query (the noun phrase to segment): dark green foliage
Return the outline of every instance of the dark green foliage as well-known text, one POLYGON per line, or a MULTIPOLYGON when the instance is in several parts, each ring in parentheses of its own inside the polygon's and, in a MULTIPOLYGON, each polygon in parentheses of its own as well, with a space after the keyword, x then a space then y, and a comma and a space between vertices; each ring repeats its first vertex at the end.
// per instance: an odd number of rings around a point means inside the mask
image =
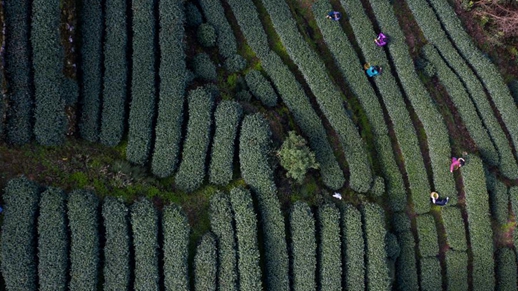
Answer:
POLYGON ((239 91, 236 95, 236 100, 241 101, 250 102, 252 98, 252 96, 248 90, 242 90, 244 91, 239 91))
POLYGON ((236 73, 246 68, 247 63, 245 59, 240 55, 236 54, 236 55, 229 57, 225 62, 225 69, 231 73, 236 73))
POLYGON ((203 23, 198 27, 196 36, 199 43, 204 47, 212 47, 215 45, 216 39, 216 33, 214 28, 211 24, 207 23, 203 23))
POLYGON ((428 214, 417 216, 416 220, 417 226, 417 230, 419 241, 418 240, 420 255, 423 257, 427 257, 436 256, 439 252, 438 237, 434 219, 432 215, 428 214))
POLYGON ((246 1, 229 0, 227 2, 230 6, 235 17, 249 45, 256 53, 261 58, 262 66, 271 79, 288 109, 289 109, 301 131, 307 136, 311 147, 315 152, 317 160, 321 166, 321 171, 323 182, 326 186, 334 190, 341 188, 345 181, 344 175, 339 166, 327 138, 327 134, 319 117, 314 110, 307 96, 301 86, 296 80, 293 74, 276 54, 269 50, 267 38, 255 7, 252 2, 246 1))
MULTIPOLYGON (((405 162, 404 164, 408 179, 414 209, 417 214, 427 213, 430 208, 429 198, 422 193, 430 193, 430 186, 427 177, 426 169, 418 142, 417 135, 405 103, 403 95, 397 83, 395 78, 389 70, 384 70, 382 78, 375 78, 376 85, 380 93, 389 117, 392 123, 394 133, 396 137, 401 154, 405 162)), ((380 50, 373 42, 374 30, 373 25, 364 10, 362 3, 358 1, 342 1, 341 2, 347 12, 351 26, 365 58, 372 64, 388 68, 389 62, 383 50, 380 50)), ((399 204, 404 196, 399 196, 399 204)), ((356 67, 360 69, 361 62, 356 67)), ((394 199, 392 204, 398 203, 394 199)), ((391 151, 391 148, 384 148, 391 151)), ((403 210, 400 206, 398 209, 403 210)))
POLYGON ((402 232, 409 231, 411 227, 411 223, 409 218, 407 214, 404 212, 398 212, 393 214, 392 219, 392 223, 395 231, 398 232, 402 232))
POLYGON ((7 113, 7 138, 9 142, 18 145, 24 144, 30 142, 32 134, 32 126, 31 121, 33 101, 32 100, 30 66, 29 27, 29 17, 30 1, 26 0, 20 1, 10 1, 4 3, 4 11, 6 35, 5 44, 5 71, 9 73, 10 78, 8 79, 9 89, 7 96, 10 103, 10 107, 7 113))
POLYGON ((162 215, 163 249, 164 259, 164 283, 166 291, 185 291, 189 290, 188 257, 189 236, 191 230, 185 214, 181 211, 180 207, 174 204, 164 207, 162 215))
POLYGON ((159 67, 160 81, 158 112, 155 130, 155 143, 151 167, 153 174, 163 178, 172 175, 178 164, 180 152, 181 133, 183 118, 183 110, 187 73, 183 40, 184 36, 184 28, 185 16, 182 7, 181 1, 171 0, 160 1, 160 24, 161 28, 159 41, 161 53, 160 68, 159 67))
POLYGON ((442 218, 444 226, 446 232, 446 236, 447 242, 450 248, 457 251, 467 251, 468 248, 466 240, 466 233, 464 223, 460 209, 455 207, 444 207, 442 210, 442 218))
POLYGON ((231 181, 233 176, 233 167, 235 147, 235 143, 237 135, 237 131, 242 115, 242 107, 237 102, 231 101, 221 101, 218 105, 214 114, 215 124, 215 131, 212 146, 209 171, 210 182, 214 184, 225 185, 231 181))
POLYGON ((376 176, 373 182, 372 188, 370 189, 370 193, 374 196, 379 197, 385 194, 386 189, 385 186, 385 180, 383 177, 377 176, 376 176))
POLYGON ((153 128, 153 120, 155 117, 155 90, 155 49, 154 45, 155 31, 155 21, 153 12, 157 1, 143 0, 131 1, 133 14, 132 22, 133 40, 132 47, 133 51, 132 60, 133 58, 131 88, 131 101, 128 125, 129 130, 128 135, 128 143, 126 151, 127 159, 131 162, 140 165, 145 165, 149 157, 153 128))
POLYGON ((60 86, 64 77, 62 71, 62 61, 63 49, 60 43, 60 36, 59 31, 61 12, 59 4, 54 1, 46 0, 34 0, 32 3, 32 19, 30 36, 33 56, 34 86, 35 88, 35 105, 34 114, 35 118, 34 133, 37 141, 43 145, 56 145, 61 144, 64 140, 66 130, 67 120, 65 114, 65 103, 60 94, 60 86))
POLYGON ((1 270, 7 290, 37 290, 37 285, 36 246, 36 216, 39 199, 39 191, 37 185, 23 177, 23 178, 14 179, 8 182, 3 198, 5 205, 2 226, 1 255, 1 270))
POLYGON ((394 261, 399 257, 401 251, 396 235, 392 233, 387 233, 386 238, 385 236, 386 250, 388 258, 394 261))
POLYGON ((274 107, 277 103, 277 96, 272 86, 268 81, 260 72, 256 70, 252 70, 245 76, 246 82, 255 97, 259 99, 264 105, 268 107, 274 107))
MULTIPOLYGON (((379 29, 390 36, 390 45, 386 46, 390 54, 391 59, 395 68, 402 88, 406 94, 406 97, 416 115, 418 116, 427 139, 429 159, 433 174, 433 182, 435 190, 441 193, 454 193, 456 189, 454 180, 452 175, 446 171, 451 162, 446 157, 450 155, 452 151, 450 144, 449 133, 445 122, 434 101, 414 68, 414 63, 411 55, 408 53, 410 49, 405 40, 405 35, 401 29, 393 7, 389 1, 379 1, 369 0, 373 11, 376 16, 376 21, 379 26, 379 29)), ((456 196, 451 196, 449 203, 451 205, 457 203, 456 196)), ((369 35, 364 31, 363 36, 369 35)), ((373 36, 376 31, 372 31, 373 36)))
MULTIPOLYGON (((402 175, 397 166, 390 138, 388 134, 388 129, 380 102, 373 88, 366 77, 364 72, 357 67, 350 64, 361 64, 356 52, 344 31, 341 27, 333 23, 322 17, 315 17, 316 22, 322 34, 324 40, 331 53, 338 68, 345 78, 345 82, 358 99, 372 128, 372 132, 375 136, 374 141, 378 156, 386 182, 386 187, 388 194, 391 208, 396 211, 400 211, 404 209, 405 203, 401 203, 406 197, 402 175)), ((314 15, 324 15, 333 9, 328 1, 317 1, 312 7, 314 15)), ((377 196, 374 191, 376 184, 376 180, 371 193, 377 196)))
POLYGON ((157 239, 158 233, 158 217, 157 212, 153 205, 149 200, 142 199, 134 202, 130 207, 131 223, 134 251, 134 260, 135 264, 134 275, 134 281, 133 290, 159 290, 158 249, 158 243, 157 239))
POLYGON ((125 291, 129 290, 130 278, 131 273, 130 266, 130 240, 129 213, 128 209, 122 200, 111 197, 106 197, 103 202, 102 213, 104 224, 106 241, 103 249, 104 255, 104 268, 103 273, 104 277, 103 290, 112 291, 125 291))
POLYGON ((320 290, 340 290, 342 282, 342 266, 340 258, 341 254, 340 227, 340 214, 337 208, 332 204, 325 204, 318 208, 318 228, 320 240, 318 247, 318 258, 319 264, 318 277, 319 281, 318 285, 320 290))
POLYGON ((216 291, 217 265, 217 256, 216 239, 214 235, 209 232, 202 236, 201 240, 197 248, 196 253, 194 259, 194 278, 195 276, 194 290, 205 291, 216 291))
POLYGON ((101 68, 103 24, 102 5, 101 1, 95 0, 82 0, 80 12, 80 31, 82 38, 81 43, 82 97, 81 118, 79 126, 81 137, 89 141, 94 142, 98 141, 99 129, 99 121, 101 106, 101 80, 102 82, 101 68))
POLYGON ((71 236, 70 249, 70 277, 69 288, 73 290, 97 290, 99 257, 98 221, 97 222, 98 210, 98 198, 94 193, 83 190, 76 190, 70 193, 67 204, 67 209, 70 232, 71 236))
POLYGON ((456 251, 448 251, 445 256, 446 264, 446 268, 447 284, 448 290, 463 291, 468 291, 468 256, 466 252, 456 251))
POLYGON ((201 13, 197 7, 191 2, 186 2, 185 9, 186 20, 186 24, 191 27, 196 27, 200 25, 203 21, 201 13))
POLYGON ((202 88, 198 88, 189 92, 188 98, 188 105, 189 117, 187 127, 187 132, 184 143, 182 155, 182 161, 177 172, 175 180, 176 185, 181 189, 188 192, 194 191, 203 183, 206 172, 205 165, 210 139, 210 130, 212 123, 212 117, 213 97, 202 88))
POLYGON ((286 239, 284 219, 281 212, 280 205, 277 195, 277 191, 273 176, 273 171, 268 162, 270 151, 271 153, 271 132, 267 121, 259 114, 245 116, 241 128, 239 150, 239 155, 241 174, 246 183, 251 186, 256 195, 258 202, 262 229, 264 237, 264 246, 266 267, 267 287, 270 290, 286 290, 289 284, 288 273, 289 266, 286 239))
POLYGON ((261 269, 259 265, 259 253, 257 237, 257 220, 255 212, 253 208, 253 203, 251 195, 248 190, 241 188, 233 188, 230 192, 230 198, 235 221, 238 256, 239 290, 246 291, 252 291, 261 290, 262 286, 261 279, 261 269))
POLYGON ((225 13, 220 1, 204 0, 199 1, 199 2, 204 12, 206 18, 209 23, 214 27, 217 34, 217 44, 219 49, 219 53, 225 58, 228 58, 236 54, 237 50, 237 45, 235 37, 231 27, 225 15, 225 13))
MULTIPOLYGON (((500 160, 499 153, 503 153, 499 143, 493 144, 488 131, 483 125, 489 121, 484 118, 484 114, 479 115, 474 113, 476 109, 474 102, 470 99, 470 95, 466 90, 460 79, 441 57, 433 45, 425 45, 422 50, 424 55, 437 69, 438 76, 442 84, 448 92, 449 97, 454 104, 460 117, 461 117, 470 135, 476 143, 477 147, 485 161, 492 165, 496 165, 500 164, 500 168, 507 173, 509 170, 513 170, 516 166, 515 162, 503 160, 500 160), (498 147, 498 153, 495 147, 495 145, 498 147)), ((507 152, 509 149, 509 145, 507 145, 507 152)))
POLYGON ((366 286, 368 290, 390 290, 391 284, 387 262, 387 256, 385 242, 386 229, 385 226, 385 215, 383 209, 378 205, 369 203, 362 205, 361 209, 362 217, 362 221, 365 241, 366 263, 366 286))
POLYGON ((364 248, 365 244, 362 227, 361 215, 359 211, 351 205, 347 204, 342 210, 341 222, 342 226, 342 249, 344 261, 343 262, 343 286, 345 286, 347 290, 363 290, 365 285, 365 275, 364 248))
POLYGON ((199 53, 194 57, 193 61, 193 65, 194 71, 197 77, 207 81, 216 81, 217 77, 216 68, 214 64, 211 60, 208 54, 204 53, 199 53))
POLYGON ((279 37, 286 49, 286 51, 302 74, 315 97, 323 114, 327 119, 332 128, 334 129, 338 137, 349 167, 350 176, 349 179, 349 187, 356 192, 364 193, 369 190, 373 179, 370 165, 368 159, 368 153, 356 127, 347 114, 344 105, 341 91, 333 84, 332 80, 329 76, 324 63, 319 56, 309 45, 304 39, 298 29, 296 21, 292 18, 290 9, 287 3, 283 1, 271 0, 261 0, 265 8, 279 37))
POLYGON ((421 290, 426 291, 432 291, 441 290, 442 279, 441 276, 441 268, 439 260, 435 257, 420 258, 421 272, 421 290))
POLYGON ((477 156, 469 156, 466 160, 466 165, 460 170, 462 175, 466 200, 466 208, 471 247, 473 254, 473 284, 474 290, 493 290, 495 285, 494 274, 493 245, 493 232, 491 226, 489 211, 488 194, 486 188, 486 183, 482 161, 477 156))
POLYGON ((105 17, 105 23, 104 60, 103 93, 103 103, 101 121, 101 128, 99 136, 100 142, 109 146, 115 146, 120 142, 124 133, 125 123, 125 108, 127 89, 127 74, 128 66, 126 58, 127 56, 128 38, 126 29, 120 29, 120 27, 126 28, 126 9, 127 1, 123 0, 106 0, 105 17))
POLYGON ((498 180, 494 174, 490 174, 486 173, 487 185, 490 198, 491 213, 493 218, 501 225, 506 224, 508 219, 509 213, 508 214, 509 199, 508 190, 506 185, 502 181, 498 180))
MULTIPOLYGON (((417 265, 415 251, 415 243, 413 235, 410 231, 406 230, 398 233, 398 240, 401 251, 398 259, 396 262, 396 284, 397 290, 403 291, 410 290, 418 290, 418 282, 417 265)), ((406 218, 410 224, 408 217, 406 218)))
POLYGON ((49 187, 46 191, 42 193, 39 205, 38 230, 38 290, 43 291, 62 291, 67 290, 68 254, 68 248, 69 244, 67 230, 65 208, 65 193, 60 189, 49 187))
POLYGON ((500 248, 496 253, 496 261, 497 265, 496 274, 496 283, 497 281, 496 290, 499 291, 508 291, 517 290, 517 267, 516 256, 513 250, 509 248, 500 248))
POLYGON ((210 206, 210 217, 211 229, 217 239, 218 263, 219 268, 217 280, 219 289, 222 290, 234 291, 238 290, 237 279, 237 245, 235 239, 235 235, 236 231, 234 229, 232 211, 230 204, 229 195, 218 192, 211 197, 210 206))
POLYGON ((315 159, 315 155, 309 148, 305 139, 297 135, 295 131, 290 131, 283 143, 277 154, 279 158, 281 166, 287 171, 287 177, 294 179, 298 183, 301 185, 309 169, 318 169, 319 166, 315 159))
POLYGON ((291 253, 291 267, 293 275, 293 290, 316 290, 316 277, 315 279, 317 259, 316 257, 317 243, 316 245, 315 219, 309 206, 302 202, 295 202, 292 207, 289 216, 291 236, 291 243, 290 247, 291 253))

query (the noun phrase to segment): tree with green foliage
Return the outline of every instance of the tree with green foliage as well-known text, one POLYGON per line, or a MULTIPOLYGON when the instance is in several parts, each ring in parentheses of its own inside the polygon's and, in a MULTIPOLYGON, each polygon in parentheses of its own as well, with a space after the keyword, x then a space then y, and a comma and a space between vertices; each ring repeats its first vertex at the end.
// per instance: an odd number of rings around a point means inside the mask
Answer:
POLYGON ((282 167, 287 170, 287 177, 292 178, 298 183, 302 183, 306 174, 309 169, 318 169, 319 165, 316 161, 314 154, 307 145, 307 141, 302 137, 298 135, 293 131, 290 131, 288 136, 283 143, 280 149, 277 153, 282 167))

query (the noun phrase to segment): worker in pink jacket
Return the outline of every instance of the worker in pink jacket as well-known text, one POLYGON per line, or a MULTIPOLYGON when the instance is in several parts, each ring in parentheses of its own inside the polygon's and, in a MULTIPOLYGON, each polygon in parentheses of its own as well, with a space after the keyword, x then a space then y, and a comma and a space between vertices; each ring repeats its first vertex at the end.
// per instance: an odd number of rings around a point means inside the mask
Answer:
POLYGON ((454 157, 453 156, 452 161, 450 168, 450 172, 454 172, 453 171, 458 169, 463 166, 464 166, 465 162, 466 161, 462 158, 456 159, 458 158, 454 157))

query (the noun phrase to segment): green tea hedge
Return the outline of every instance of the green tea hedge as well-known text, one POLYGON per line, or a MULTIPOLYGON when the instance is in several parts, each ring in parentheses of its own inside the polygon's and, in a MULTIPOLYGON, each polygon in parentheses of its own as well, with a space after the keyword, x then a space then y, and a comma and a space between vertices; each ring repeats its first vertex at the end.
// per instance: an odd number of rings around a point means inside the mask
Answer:
POLYGON ((32 135, 32 125, 33 93, 31 89, 32 80, 30 71, 31 69, 31 59, 29 41, 29 21, 30 1, 12 1, 4 3, 5 47, 5 71, 9 73, 10 78, 8 79, 9 89, 7 96, 11 106, 7 112, 7 124, 6 128, 7 140, 11 143, 18 145, 24 144, 30 142, 32 135))
POLYGON ((421 270, 420 268, 421 274, 421 283, 420 281, 421 290, 432 291, 437 290, 441 290, 442 281, 441 272, 441 268, 440 263, 438 258, 434 257, 427 257, 419 259, 421 270))
POLYGON ((317 249, 315 223, 315 219, 310 207, 305 202, 295 202, 292 206, 289 217, 290 225, 290 231, 291 239, 290 250, 292 277, 293 290, 315 290, 317 285, 316 283, 317 249))
POLYGON ((165 0, 159 2, 160 23, 159 42, 161 54, 159 73, 160 77, 160 85, 157 118, 155 129, 155 141, 151 167, 153 174, 163 178, 172 175, 176 169, 178 164, 180 152, 180 144, 182 136, 183 109, 185 98, 185 93, 187 73, 183 40, 185 36, 184 28, 185 18, 182 1, 174 0, 165 0))
POLYGON ((447 284, 448 290, 468 291, 468 254, 463 251, 449 251, 445 253, 447 284))
MULTIPOLYGON (((411 231, 407 230, 408 231, 399 232, 397 235, 400 248, 400 254, 398 259, 396 262, 396 282, 397 290, 418 290, 419 286, 418 279, 418 273, 415 250, 415 244, 414 237, 411 231)), ((407 223, 410 223, 409 219, 407 223)))
POLYGON ((466 235, 465 225, 462 216, 460 208, 454 207, 444 207, 441 212, 443 224, 446 232, 446 239, 449 247, 454 250, 459 251, 467 251, 468 247, 466 239, 467 233, 466 235))
POLYGON ((158 214, 151 201, 144 199, 134 201, 130 208, 130 218, 132 231, 134 254, 134 264, 135 262, 133 290, 159 290, 159 285, 158 234, 158 214))
POLYGON ((8 181, 3 195, 4 207, 5 207, 2 224, 1 257, 1 270, 7 290, 37 290, 37 284, 36 243, 36 223, 39 198, 39 190, 37 185, 25 178, 19 178, 8 181))
POLYGON ((173 204, 165 207, 162 213, 163 250, 164 260, 163 270, 164 274, 164 285, 166 291, 185 291, 190 290, 189 283, 188 261, 189 245, 189 237, 191 230, 189 224, 185 215, 179 207, 173 204))
POLYGON ((257 224, 258 224, 250 191, 242 188, 233 188, 230 192, 230 199, 235 222, 238 258, 239 290, 250 291, 260 290, 263 288, 261 278, 262 274, 259 262, 259 253, 257 233, 258 229, 257 224))
POLYGON ((102 209, 102 215, 105 231, 105 242, 103 250, 104 260, 104 267, 103 274, 104 278, 103 285, 103 290, 115 291, 122 290, 129 290, 131 273, 130 264, 130 238, 129 211, 123 201, 109 196, 104 199, 102 209))
POLYGON ((234 171, 233 167, 234 163, 235 143, 237 136, 237 132, 242 115, 242 108, 239 103, 232 101, 223 101, 218 104, 214 114, 215 124, 215 129, 210 159, 209 174, 210 182, 214 184, 226 185, 232 180, 234 171))
POLYGON ((500 291, 517 290, 517 265, 515 252, 509 248, 500 248, 496 253, 496 283, 496 290, 500 291))
POLYGON ((69 223, 71 237, 70 250, 70 277, 69 288, 75 290, 96 290, 98 281, 99 251, 98 223, 97 219, 98 213, 98 198, 94 193, 83 190, 75 190, 69 194, 67 205, 67 216, 69 223))
POLYGON ((319 234, 318 249, 318 282, 319 290, 340 290, 342 282, 342 272, 340 230, 340 213, 336 206, 332 204, 324 204, 318 208, 318 230, 319 234))
POLYGON ((365 250, 362 246, 365 246, 365 242, 362 229, 361 212, 351 205, 348 204, 343 207, 341 216, 342 238, 343 268, 343 280, 342 285, 348 290, 352 290, 356 289, 363 290, 365 286, 365 264, 364 260, 365 250))
POLYGON ((37 224, 38 240, 38 290, 45 291, 62 291, 67 290, 67 281, 69 268, 68 261, 69 240, 68 235, 65 203, 66 197, 65 193, 61 189, 50 187, 42 193, 39 205, 39 215, 37 224))
POLYGON ((237 272, 237 246, 235 238, 236 234, 234 227, 232 211, 228 194, 224 194, 219 192, 211 196, 210 205, 210 217, 211 231, 215 234, 217 241, 218 263, 218 274, 217 278, 218 284, 217 284, 220 290, 238 291, 237 272))
POLYGON ((151 142, 153 134, 153 121, 155 117, 156 88, 155 87, 155 55, 154 38, 156 37, 154 12, 156 1, 142 0, 131 1, 133 14, 132 23, 132 53, 133 51, 132 60, 131 100, 128 125, 128 143, 126 151, 127 159, 131 162, 140 165, 146 165, 151 149, 151 142))
POLYGON ((215 28, 217 35, 217 44, 219 49, 219 53, 226 59, 236 54, 237 52, 237 42, 231 27, 225 15, 223 7, 219 1, 201 0, 199 2, 203 10, 205 16, 210 24, 215 28))
POLYGON ((193 60, 193 68, 196 75, 199 78, 206 81, 215 81, 217 80, 217 76, 216 67, 212 61, 207 53, 202 52, 196 55, 193 60))
POLYGON ((272 86, 264 76, 260 72, 256 70, 252 70, 245 76, 246 82, 254 96, 260 100, 264 105, 268 107, 274 107, 277 103, 277 96, 272 86))
POLYGON ((434 219, 432 215, 427 214, 416 217, 417 231, 419 242, 418 241, 420 255, 423 257, 430 257, 438 255, 439 251, 438 237, 434 219))
POLYGON ((103 50, 104 56, 103 94, 101 120, 99 139, 102 144, 112 146, 119 144, 124 133, 126 112, 125 108, 126 100, 126 94, 130 92, 127 88, 128 79, 128 65, 127 61, 128 39, 127 30, 120 27, 125 28, 127 21, 126 17, 127 1, 123 0, 106 0, 105 5, 105 37, 103 50))
POLYGON ((183 147, 182 159, 175 178, 175 182, 178 187, 184 191, 191 192, 200 187, 204 180, 206 172, 205 161, 206 163, 207 153, 210 141, 210 131, 212 124, 213 97, 204 88, 199 88, 190 91, 187 98, 188 104, 189 117, 187 127, 187 131, 183 147))
POLYGON ((200 243, 197 247, 196 252, 194 259, 194 275, 195 279, 194 288, 196 290, 216 291, 217 265, 217 255, 216 240, 213 234, 209 232, 202 236, 200 243))
POLYGON ((496 221, 499 225, 503 225, 507 223, 509 215, 508 209, 509 205, 509 198, 508 189, 506 185, 502 181, 498 180, 495 174, 490 174, 486 171, 486 177, 487 189, 489 194, 491 213, 492 216, 496 221))

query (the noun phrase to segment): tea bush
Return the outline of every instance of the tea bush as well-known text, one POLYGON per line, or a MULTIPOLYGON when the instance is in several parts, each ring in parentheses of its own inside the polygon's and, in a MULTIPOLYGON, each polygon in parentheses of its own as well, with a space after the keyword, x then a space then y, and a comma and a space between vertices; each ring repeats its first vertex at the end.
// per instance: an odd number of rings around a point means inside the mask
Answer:
POLYGON ((217 44, 219 49, 219 53, 225 58, 229 58, 237 53, 237 43, 234 34, 230 25, 225 15, 223 7, 219 1, 202 0, 199 2, 203 10, 208 22, 214 27, 217 34, 217 44))
POLYGON ((245 76, 246 82, 250 88, 255 97, 259 99, 264 105, 268 107, 274 107, 277 103, 277 96, 272 86, 264 76, 260 72, 256 70, 252 70, 245 76))
POLYGON ((463 251, 449 251, 445 253, 446 269, 447 284, 448 290, 457 290, 461 291, 463 290, 468 291, 468 254, 463 251))
POLYGON ((320 239, 318 243, 318 258, 319 264, 318 277, 320 280, 318 285, 320 290, 337 290, 341 289, 342 268, 341 259, 341 252, 340 229, 340 214, 337 208, 332 204, 326 204, 319 207, 318 212, 318 230, 320 239))
MULTIPOLYGON (((413 235, 411 231, 408 230, 397 233, 399 245, 401 249, 399 257, 396 263, 396 284, 398 290, 418 290, 419 287, 417 265, 415 251, 415 243, 413 235)), ((411 223, 407 216, 408 223, 411 223)))
POLYGON ((509 248, 500 248, 496 253, 496 280, 497 284, 496 286, 496 290, 501 291, 513 290, 517 290, 517 284, 516 280, 517 276, 517 269, 516 256, 513 250, 509 248))
POLYGON ((193 65, 194 71, 197 77, 203 79, 201 80, 210 81, 216 81, 217 77, 216 68, 214 64, 211 60, 208 54, 204 53, 199 53, 194 57, 193 61, 193 65))
POLYGON ((421 215, 416 218, 417 228, 417 232, 419 240, 419 249, 421 257, 430 257, 438 255, 439 251, 438 237, 434 219, 432 215, 428 214, 424 214, 426 215, 421 215))
POLYGON ((365 243, 362 228, 361 213, 351 205, 348 204, 343 207, 341 217, 342 237, 343 269, 343 280, 342 284, 348 290, 358 289, 363 291, 365 284, 365 264, 364 260, 365 248, 364 250, 365 243))
POLYGON ((310 207, 305 202, 295 202, 292 206, 289 217, 291 241, 290 249, 291 265, 293 285, 293 290, 316 290, 316 276, 317 256, 316 258, 317 247, 315 225, 315 219, 310 207))
POLYGON ((508 218, 509 214, 508 210, 509 202, 509 196, 507 186, 501 181, 496 178, 495 174, 490 174, 486 172, 486 176, 487 188, 489 195, 490 203, 491 215, 496 221, 499 225, 503 225, 507 223, 508 218))
POLYGON ((433 291, 434 290, 442 290, 441 284, 442 286, 441 268, 440 263, 438 258, 434 257, 426 257, 420 259, 421 273, 421 283, 420 281, 421 290, 433 291))
POLYGON ((214 28, 211 24, 207 23, 203 23, 198 27, 196 36, 198 41, 202 46, 207 48, 212 47, 215 45, 216 39, 216 32, 214 28))
POLYGON ((466 234, 465 227, 460 208, 454 207, 444 207, 441 212, 443 224, 446 232, 446 239, 449 247, 454 250, 459 251, 467 251, 468 247, 466 239, 466 234))
POLYGON ((186 24, 190 27, 197 27, 203 22, 203 18, 201 13, 194 3, 190 2, 186 2, 185 5, 186 24))
POLYGON ((240 55, 236 54, 236 55, 230 57, 225 61, 224 66, 227 71, 231 73, 236 73, 241 71, 245 69, 247 65, 247 61, 240 55))
POLYGON ((188 261, 189 245, 189 237, 191 230, 186 217, 179 206, 173 204, 165 207, 162 213, 163 250, 164 258, 164 285, 166 291, 177 291, 190 290, 189 283, 188 261))
POLYGON ((194 259, 194 275, 195 279, 194 288, 195 290, 199 290, 216 291, 217 265, 217 255, 216 240, 213 234, 209 232, 203 235, 199 244, 197 247, 196 252, 194 259))

